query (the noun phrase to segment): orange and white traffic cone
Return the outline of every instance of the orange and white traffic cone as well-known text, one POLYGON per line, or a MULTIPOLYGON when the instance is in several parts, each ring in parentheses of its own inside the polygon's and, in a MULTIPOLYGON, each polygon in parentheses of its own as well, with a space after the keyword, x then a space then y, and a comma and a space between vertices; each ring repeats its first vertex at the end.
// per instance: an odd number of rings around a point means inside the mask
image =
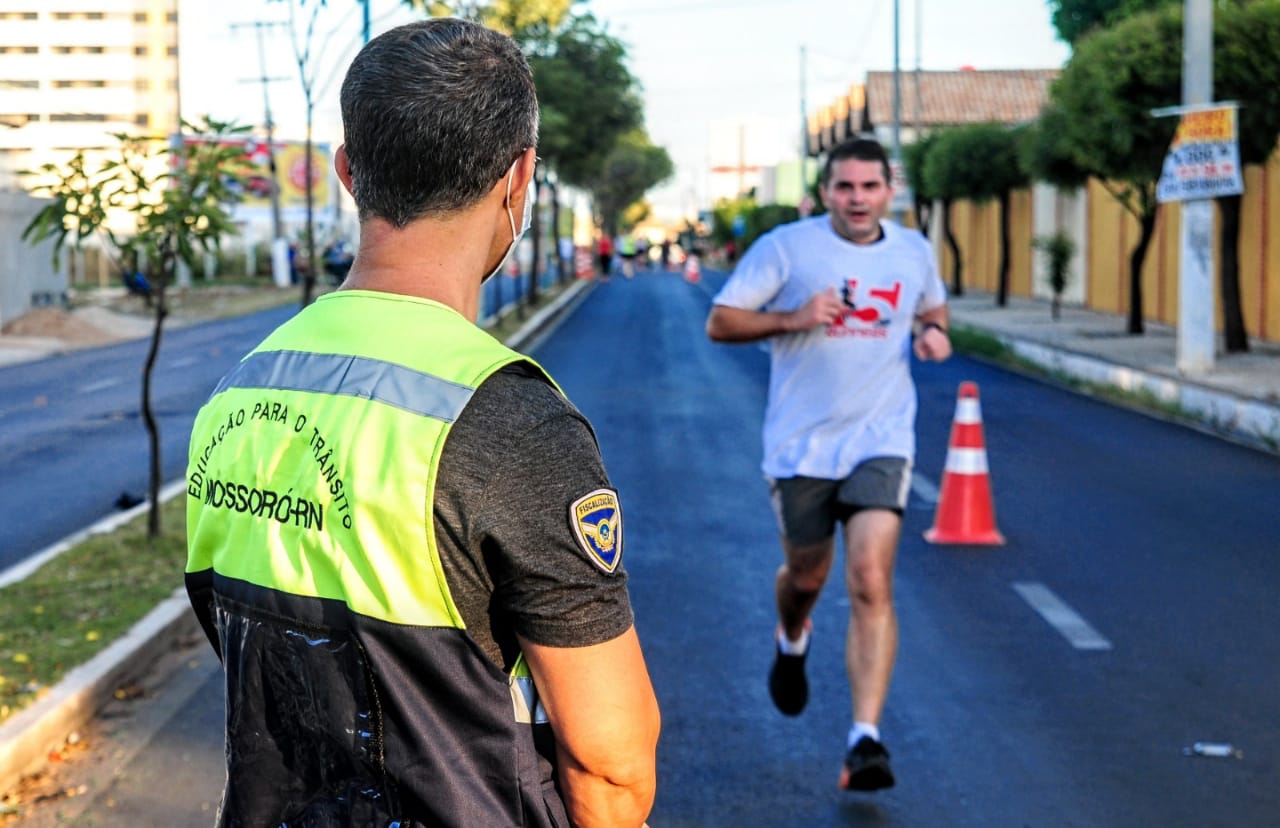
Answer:
POLYGON ((697 283, 700 279, 700 263, 697 254, 689 254, 686 259, 684 271, 684 277, 687 282, 692 283, 697 283))
POLYGON ((932 544, 1002 545, 1006 540, 996 528, 978 390, 976 383, 966 381, 960 384, 939 499, 933 527, 924 533, 925 539, 932 544))

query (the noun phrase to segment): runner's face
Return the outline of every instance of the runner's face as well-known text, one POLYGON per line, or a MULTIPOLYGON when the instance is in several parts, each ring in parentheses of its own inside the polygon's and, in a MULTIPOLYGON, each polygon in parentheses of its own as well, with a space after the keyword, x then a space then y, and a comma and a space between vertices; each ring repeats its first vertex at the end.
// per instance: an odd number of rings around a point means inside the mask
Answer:
POLYGON ((829 213, 832 226, 839 235, 857 244, 866 244, 876 241, 880 234, 879 222, 886 214, 893 193, 885 178, 882 164, 877 161, 867 161, 851 158, 838 161, 832 166, 830 180, 819 190, 822 200, 829 213))

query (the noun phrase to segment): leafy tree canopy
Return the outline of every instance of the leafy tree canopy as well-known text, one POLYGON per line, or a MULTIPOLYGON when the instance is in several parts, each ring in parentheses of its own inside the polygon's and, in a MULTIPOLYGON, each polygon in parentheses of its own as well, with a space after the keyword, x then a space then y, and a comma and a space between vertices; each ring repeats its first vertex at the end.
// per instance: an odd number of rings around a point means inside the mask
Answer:
MULTIPOLYGON (((1181 58, 1182 26, 1180 7, 1174 6, 1129 18, 1082 41, 1052 89, 1052 100, 1063 116, 1054 125, 1060 129, 1062 151, 1071 163, 1105 181, 1122 182, 1131 191, 1150 187, 1159 176, 1164 157, 1176 127, 1176 118, 1153 118, 1151 110, 1175 104, 1181 100, 1182 72, 1181 58)), ((1133 209, 1132 201, 1123 193, 1118 194, 1133 209)))
MULTIPOLYGON (((222 237, 237 232, 229 210, 243 196, 243 183, 248 167, 240 144, 226 141, 247 132, 249 128, 208 118, 196 125, 183 121, 184 131, 193 138, 172 149, 152 137, 112 134, 119 141, 119 153, 106 159, 97 170, 90 169, 82 151, 64 165, 48 163, 27 174, 39 177, 33 191, 50 199, 24 230, 23 239, 34 243, 53 238, 55 267, 63 246, 77 247, 92 235, 101 235, 118 257, 118 267, 144 272, 159 265, 162 246, 194 269, 199 267, 202 253, 218 246, 222 237), (112 213, 131 213, 134 222, 130 232, 121 232, 110 221, 112 213)), ((162 283, 167 275, 151 270, 152 282, 162 283)))
POLYGON ((429 16, 437 17, 452 16, 478 21, 490 27, 522 39, 521 35, 532 30, 554 30, 569 13, 571 6, 584 0, 492 0, 488 2, 473 0, 404 0, 407 6, 425 11, 429 16))
POLYGON ((1060 40, 1073 45, 1096 29, 1107 26, 1138 13, 1174 3, 1181 5, 1181 0, 1047 0, 1051 13, 1051 20, 1060 40))
POLYGON ((669 179, 674 174, 674 166, 666 150, 653 145, 644 131, 636 129, 624 135, 606 157, 601 174, 590 188, 598 214, 602 217, 606 228, 615 228, 623 218, 624 210, 641 199, 648 190, 669 179))
POLYGON ((564 182, 589 190, 600 175, 607 156, 622 136, 640 128, 643 123, 643 108, 636 83, 626 65, 626 48, 590 15, 570 17, 551 40, 551 49, 529 56, 538 92, 542 118, 539 141, 539 154, 564 182))
POLYGON ((1066 137, 1068 116, 1062 108, 1051 103, 1042 110, 1038 119, 1024 130, 1018 143, 1019 162, 1025 171, 1032 177, 1060 188, 1069 190, 1084 186, 1090 174, 1074 161, 1071 149, 1066 137))
POLYGON ((923 183, 925 190, 941 198, 966 198, 979 203, 997 198, 1002 194, 1026 183, 1026 176, 1019 162, 1017 147, 1018 138, 1014 131, 1001 124, 977 124, 969 126, 957 127, 936 133, 923 164, 923 183))
POLYGON ((940 196, 930 190, 924 174, 925 161, 936 139, 937 133, 929 133, 924 136, 914 143, 903 146, 902 151, 906 177, 909 185, 915 197, 920 200, 931 201, 940 196))
POLYGON ((1239 146, 1242 164, 1262 164, 1269 158, 1280 135, 1280 0, 1258 0, 1244 5, 1230 4, 1217 6, 1214 11, 1214 97, 1220 100, 1234 100, 1242 105, 1238 113, 1239 146))

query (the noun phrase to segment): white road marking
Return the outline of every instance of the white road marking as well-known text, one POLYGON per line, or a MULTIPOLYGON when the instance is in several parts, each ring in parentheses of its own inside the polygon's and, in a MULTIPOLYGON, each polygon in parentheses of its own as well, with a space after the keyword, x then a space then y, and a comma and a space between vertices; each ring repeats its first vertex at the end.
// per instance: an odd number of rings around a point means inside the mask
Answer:
POLYGON ((922 500, 930 505, 936 505, 940 496, 939 489, 928 479, 918 474, 913 473, 911 479, 911 490, 922 500))
POLYGON ((1085 620, 1044 585, 1036 582, 1016 582, 1011 585, 1031 607, 1066 638, 1076 649, 1087 650, 1110 650, 1112 646, 1110 642, 1088 624, 1085 620))
POLYGON ((195 364, 200 360, 194 357, 188 357, 172 361, 169 365, 170 368, 180 368, 195 364))
POLYGON ((82 386, 79 390, 82 393, 91 393, 107 389, 120 384, 122 380, 116 379, 102 380, 82 386))

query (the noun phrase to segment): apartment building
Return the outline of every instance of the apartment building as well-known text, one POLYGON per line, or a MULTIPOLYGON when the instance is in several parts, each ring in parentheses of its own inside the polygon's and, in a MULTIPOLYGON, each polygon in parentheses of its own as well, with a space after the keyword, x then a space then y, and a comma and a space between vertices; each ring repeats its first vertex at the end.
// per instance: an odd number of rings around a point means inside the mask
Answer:
POLYGON ((17 170, 35 168, 48 161, 64 161, 80 149, 91 151, 115 146, 113 131, 166 136, 177 129, 179 106, 178 57, 178 0, 0 0, 0 190, 18 187, 17 170))

